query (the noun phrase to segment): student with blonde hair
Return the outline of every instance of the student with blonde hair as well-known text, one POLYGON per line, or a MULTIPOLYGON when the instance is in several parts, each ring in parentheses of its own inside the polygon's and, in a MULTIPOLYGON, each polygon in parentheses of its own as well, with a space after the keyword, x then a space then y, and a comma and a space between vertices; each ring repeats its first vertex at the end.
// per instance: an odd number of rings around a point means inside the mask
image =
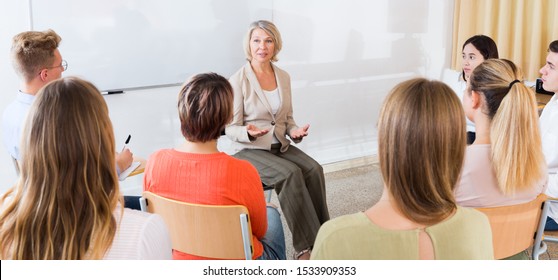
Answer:
POLYGON ((44 31, 30 31, 22 32, 13 37, 11 51, 12 64, 22 82, 15 100, 4 110, 2 123, 3 139, 4 144, 9 154, 16 160, 20 160, 20 141, 25 119, 37 92, 45 85, 51 81, 58 79, 62 76, 62 72, 67 69, 67 62, 63 60, 60 52, 58 48, 62 38, 52 30, 44 31))
POLYGON ((376 204, 364 212, 339 217, 324 224, 319 231, 311 258, 317 259, 493 259, 492 237, 490 225, 486 216, 475 210, 457 206, 453 196, 453 189, 458 181, 466 146, 465 120, 461 103, 453 91, 444 83, 417 78, 399 84, 388 95, 382 107, 378 124, 379 158, 384 184, 383 195, 376 204))
POLYGON ((522 74, 520 70, 513 62, 503 59, 489 59, 477 66, 470 77, 468 87, 463 98, 463 104, 467 117, 476 123, 477 130, 475 142, 467 148, 461 179, 455 191, 457 203, 462 206, 471 207, 490 207, 519 204, 533 200, 544 191, 547 179, 545 159, 542 150, 538 119, 537 101, 534 92, 526 87, 522 82, 522 74))
POLYGON ((40 90, 30 110, 22 136, 21 176, 14 187, 1 199, 2 209, 0 216, 0 259, 30 259, 35 260, 68 259, 171 259, 170 237, 163 221, 159 216, 123 208, 115 166, 115 139, 106 103, 97 88, 89 82, 76 78, 63 78, 50 83, 40 90))
MULTIPOLYGON (((4 145, 16 163, 21 159, 20 144, 21 136, 26 117, 31 106, 36 97, 37 92, 48 83, 62 77, 62 72, 67 71, 68 63, 62 57, 58 48, 62 38, 54 31, 50 29, 45 31, 28 31, 22 32, 14 36, 12 40, 11 54, 12 62, 14 68, 21 79, 21 85, 15 100, 7 106, 3 114, 2 125, 3 139, 4 145)), ((118 174, 123 171, 131 165, 133 160, 133 155, 129 149, 125 148, 122 152, 116 154, 115 162, 118 174)))

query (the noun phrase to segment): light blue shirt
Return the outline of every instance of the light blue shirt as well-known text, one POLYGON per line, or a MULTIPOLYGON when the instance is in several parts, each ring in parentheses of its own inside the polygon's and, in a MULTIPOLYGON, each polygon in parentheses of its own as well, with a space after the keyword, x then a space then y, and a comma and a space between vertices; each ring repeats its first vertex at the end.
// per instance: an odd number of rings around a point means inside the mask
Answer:
POLYGON ((15 100, 7 106, 3 114, 2 124, 3 138, 4 145, 10 155, 15 159, 20 160, 20 146, 21 136, 27 115, 32 104, 35 99, 34 95, 29 94, 19 91, 15 100))
MULTIPOLYGON (((34 95, 29 94, 19 91, 15 100, 7 106, 3 114, 2 124, 3 138, 4 145, 10 155, 17 160, 21 160, 20 149, 20 143, 23 129, 29 111, 32 104, 35 99, 34 95)), ((119 176, 121 172, 116 164, 117 173, 119 176)))

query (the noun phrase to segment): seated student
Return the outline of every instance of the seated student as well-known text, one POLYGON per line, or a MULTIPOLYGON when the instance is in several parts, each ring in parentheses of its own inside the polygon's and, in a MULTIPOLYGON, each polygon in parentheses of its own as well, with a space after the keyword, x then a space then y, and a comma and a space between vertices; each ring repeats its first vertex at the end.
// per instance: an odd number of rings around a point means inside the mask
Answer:
MULTIPOLYGON (((475 35, 464 41, 462 48, 462 71, 448 77, 444 82, 451 86, 461 100, 466 89, 467 81, 472 72, 479 64, 488 59, 495 58, 499 58, 497 46, 493 39, 485 35, 475 35)), ((467 118, 467 143, 472 144, 475 139, 475 124, 471 120, 467 118)))
POLYGON ((459 207, 455 204, 452 191, 459 177, 466 145, 465 121, 461 104, 454 92, 446 85, 440 82, 417 78, 399 84, 388 95, 382 107, 378 124, 378 134, 380 167, 384 181, 384 190, 379 202, 366 211, 337 218, 325 223, 320 229, 310 259, 493 259, 492 237, 489 221, 485 215, 473 209, 459 207))
POLYGON ((477 130, 476 139, 473 144, 467 147, 461 178, 455 190, 456 201, 459 205, 467 207, 491 207, 520 204, 534 200, 545 188, 547 179, 545 159, 542 150, 538 121, 537 101, 534 92, 526 87, 521 81, 522 77, 521 71, 511 61, 503 59, 489 59, 477 66, 470 77, 469 84, 463 98, 463 104, 467 117, 475 122, 477 130))
MULTIPOLYGON (((55 31, 49 29, 45 31, 28 31, 22 32, 13 37, 11 51, 11 56, 13 65, 16 72, 21 79, 22 83, 15 100, 7 106, 3 113, 2 124, 3 139, 5 147, 14 160, 19 161, 21 157, 19 143, 20 145, 21 132, 30 107, 36 97, 37 92, 45 85, 54 80, 61 78, 63 72, 67 70, 68 64, 62 57, 58 47, 62 39, 55 31)), ((130 150, 126 148, 120 153, 116 153, 115 163, 118 174, 127 169, 132 163, 133 159, 133 155, 130 150)))
MULTIPOLYGON (((248 161, 240 160, 218 151, 217 140, 233 115, 233 91, 228 81, 221 76, 213 73, 195 75, 184 85, 179 94, 178 107, 182 133, 186 141, 175 149, 163 149, 152 154, 146 165, 144 176, 144 190, 172 199, 193 203, 213 205, 244 205, 248 210, 252 229, 254 249, 254 259, 285 259, 285 245, 284 234, 279 214, 276 208, 266 204, 262 185, 257 171, 248 161)), ((174 250, 173 259, 203 259, 203 258, 174 250)))
MULTIPOLYGON (((555 93, 544 108, 540 118, 540 123, 542 138, 542 143, 543 151, 548 167, 547 171, 549 179, 546 194, 551 197, 558 198, 558 107, 557 94, 558 92, 558 40, 555 40, 549 44, 545 65, 540 69, 541 79, 543 83, 542 87, 549 92, 555 93)), ((551 203, 549 209, 545 230, 548 231, 558 231, 558 204, 551 203)))
POLYGON ((171 259, 171 242, 166 226, 159 216, 123 208, 115 166, 115 141, 106 103, 97 88, 90 83, 77 78, 64 78, 50 83, 40 90, 30 110, 22 136, 21 175, 14 188, 1 198, 2 210, 0 217, 0 259, 171 259))

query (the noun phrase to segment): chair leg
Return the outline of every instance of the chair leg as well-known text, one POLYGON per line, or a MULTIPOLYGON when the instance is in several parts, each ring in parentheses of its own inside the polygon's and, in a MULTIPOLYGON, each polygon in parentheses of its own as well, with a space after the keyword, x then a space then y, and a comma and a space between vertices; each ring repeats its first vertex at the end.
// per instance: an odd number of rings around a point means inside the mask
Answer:
POLYGON ((147 199, 142 196, 142 197, 139 198, 140 210, 144 212, 148 212, 147 205, 147 199))
POLYGON ((544 228, 546 224, 546 219, 549 207, 549 202, 545 201, 542 205, 541 218, 540 216, 538 227, 534 237, 535 239, 533 244, 532 255, 532 259, 534 260, 538 260, 540 255, 547 251, 547 246, 544 241, 544 228))
POLYGON ((239 218, 240 218, 241 229, 243 242, 244 251, 246 260, 252 260, 253 250, 253 248, 251 244, 251 239, 252 237, 249 230, 249 225, 248 218, 247 214, 241 214, 239 218))

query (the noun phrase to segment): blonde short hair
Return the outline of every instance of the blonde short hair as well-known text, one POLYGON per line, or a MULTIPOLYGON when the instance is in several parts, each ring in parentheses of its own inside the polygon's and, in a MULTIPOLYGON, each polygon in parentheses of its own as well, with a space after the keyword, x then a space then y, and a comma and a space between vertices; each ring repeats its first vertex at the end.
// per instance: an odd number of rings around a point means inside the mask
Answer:
POLYGON ((271 59, 272 63, 278 61, 277 55, 282 48, 282 42, 281 35, 276 26, 272 22, 265 20, 259 20, 250 24, 249 29, 245 36, 244 41, 244 49, 247 61, 252 61, 252 57, 250 49, 250 42, 251 36, 254 30, 259 28, 265 31, 272 39, 274 43, 274 53, 271 59))
POLYGON ((11 50, 12 56, 12 63, 17 73, 27 82, 31 81, 43 68, 49 67, 54 63, 55 57, 54 53, 58 46, 62 38, 51 29, 44 31, 30 31, 19 33, 14 37, 11 50))

